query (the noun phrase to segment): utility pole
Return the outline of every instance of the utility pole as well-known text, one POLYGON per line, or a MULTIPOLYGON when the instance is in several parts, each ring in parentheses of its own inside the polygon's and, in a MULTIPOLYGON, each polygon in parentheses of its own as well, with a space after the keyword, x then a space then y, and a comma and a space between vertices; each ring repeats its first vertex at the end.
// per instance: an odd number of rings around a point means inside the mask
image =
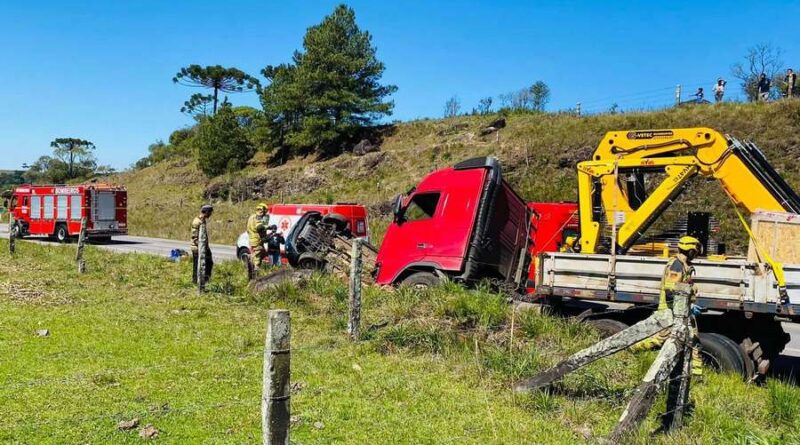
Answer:
POLYGON ((577 102, 576 107, 576 114, 577 116, 581 116, 581 103, 579 102, 577 102))
POLYGON ((677 106, 681 105, 681 86, 679 83, 676 87, 675 94, 675 105, 677 106))

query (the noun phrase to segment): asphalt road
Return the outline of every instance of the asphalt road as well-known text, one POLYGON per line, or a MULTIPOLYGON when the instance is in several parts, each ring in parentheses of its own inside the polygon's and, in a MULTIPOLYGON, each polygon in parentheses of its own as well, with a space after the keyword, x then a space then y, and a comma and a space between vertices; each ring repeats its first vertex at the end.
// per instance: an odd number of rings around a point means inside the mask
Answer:
MULTIPOLYGON (((121 253, 143 253, 164 256, 169 256, 172 249, 182 249, 190 252, 189 240, 181 241, 133 236, 114 236, 110 242, 92 242, 91 244, 99 248, 121 253)), ((232 245, 211 244, 211 248, 214 261, 217 262, 236 259, 236 248, 232 245)), ((24 240, 44 244, 58 244, 57 242, 41 237, 29 237, 24 240)), ((0 224, 0 237, 4 238, 8 237, 8 224, 0 224)))

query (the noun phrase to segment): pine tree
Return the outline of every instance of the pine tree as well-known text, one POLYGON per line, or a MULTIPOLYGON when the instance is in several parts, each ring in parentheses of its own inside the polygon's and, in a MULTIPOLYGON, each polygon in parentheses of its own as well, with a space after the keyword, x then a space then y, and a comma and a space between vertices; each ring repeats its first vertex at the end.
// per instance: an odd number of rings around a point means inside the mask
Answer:
POLYGON ((262 72, 271 83, 262 90, 262 103, 265 113, 273 124, 273 134, 277 140, 296 148, 323 151, 338 151, 354 137, 360 128, 374 124, 380 117, 391 114, 394 104, 386 100, 398 87, 379 83, 386 66, 378 60, 369 32, 360 30, 356 23, 354 10, 344 5, 339 5, 332 14, 324 18, 321 23, 308 29, 303 42, 304 52, 294 52, 293 64, 267 67, 262 72))

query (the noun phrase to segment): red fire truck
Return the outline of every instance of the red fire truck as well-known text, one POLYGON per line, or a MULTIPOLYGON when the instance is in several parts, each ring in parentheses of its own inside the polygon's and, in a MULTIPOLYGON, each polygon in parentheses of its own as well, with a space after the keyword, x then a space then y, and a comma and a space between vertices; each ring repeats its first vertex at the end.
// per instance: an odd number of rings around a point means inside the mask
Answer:
POLYGON ((124 187, 102 184, 82 184, 80 185, 23 185, 15 188, 9 203, 9 211, 16 221, 16 226, 12 229, 17 231, 18 236, 39 235, 51 236, 61 242, 65 242, 71 237, 77 236, 80 232, 81 218, 87 217, 87 236, 94 239, 107 240, 116 235, 124 235, 128 234, 127 219, 127 192, 124 187))

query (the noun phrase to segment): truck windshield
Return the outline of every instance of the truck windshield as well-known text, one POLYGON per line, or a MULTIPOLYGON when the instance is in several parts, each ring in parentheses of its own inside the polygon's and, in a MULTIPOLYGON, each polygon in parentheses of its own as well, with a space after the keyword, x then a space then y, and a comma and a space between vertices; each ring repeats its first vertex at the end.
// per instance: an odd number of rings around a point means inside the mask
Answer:
POLYGON ((417 221, 431 218, 434 214, 439 201, 440 195, 439 193, 422 193, 414 196, 406 209, 404 217, 405 221, 417 221))

